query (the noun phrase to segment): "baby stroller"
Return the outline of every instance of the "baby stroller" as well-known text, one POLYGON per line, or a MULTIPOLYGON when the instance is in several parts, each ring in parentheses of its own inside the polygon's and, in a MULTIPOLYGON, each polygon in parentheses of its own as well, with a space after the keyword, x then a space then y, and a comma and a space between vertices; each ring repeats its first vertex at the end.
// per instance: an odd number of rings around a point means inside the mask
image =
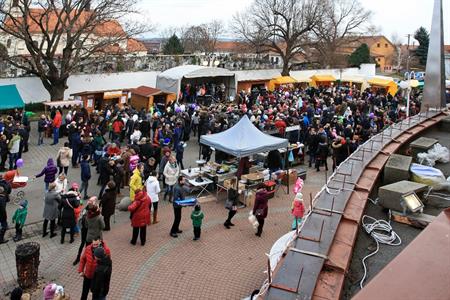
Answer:
POLYGON ((10 185, 12 190, 17 189, 19 189, 14 197, 13 195, 11 200, 12 200, 14 204, 18 204, 20 201, 24 199, 25 195, 23 188, 26 187, 29 178, 25 176, 20 176, 18 171, 16 170, 12 170, 5 172, 3 175, 3 179, 10 185))

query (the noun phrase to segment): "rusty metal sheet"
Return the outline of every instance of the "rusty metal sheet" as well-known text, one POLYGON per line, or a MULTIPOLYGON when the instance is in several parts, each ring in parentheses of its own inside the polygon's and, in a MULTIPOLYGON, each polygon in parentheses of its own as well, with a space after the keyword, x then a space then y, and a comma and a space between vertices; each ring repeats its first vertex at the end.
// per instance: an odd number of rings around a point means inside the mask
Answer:
POLYGON ((395 258, 388 264, 358 293, 352 298, 356 300, 401 299, 450 299, 450 209, 446 209, 429 225, 395 258))

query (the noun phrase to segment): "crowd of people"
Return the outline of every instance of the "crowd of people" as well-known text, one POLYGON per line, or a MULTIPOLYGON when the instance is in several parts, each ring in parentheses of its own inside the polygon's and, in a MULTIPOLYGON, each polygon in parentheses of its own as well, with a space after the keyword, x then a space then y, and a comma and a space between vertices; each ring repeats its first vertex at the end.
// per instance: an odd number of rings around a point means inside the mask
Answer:
MULTIPOLYGON (((59 144, 60 136, 68 137, 54 158, 50 158, 36 178, 43 177, 45 193, 42 236, 52 238, 58 235, 56 231, 60 226, 60 243, 65 243, 65 234, 69 232, 69 242, 74 243, 76 235, 80 235, 80 247, 74 265, 80 264, 78 270, 83 277, 82 299, 87 299, 90 290, 95 299, 104 299, 108 293, 112 269, 111 253, 101 232, 111 230, 111 218, 114 214, 118 197, 130 196, 125 208, 129 213, 132 230, 131 244, 135 246, 139 237, 142 247, 146 242, 148 225, 158 223, 158 205, 160 193, 164 192, 162 199, 172 203, 174 215, 170 236, 176 238, 181 232, 182 207, 179 202, 187 197, 189 190, 181 173, 184 168, 183 155, 187 142, 202 135, 222 132, 237 123, 242 116, 247 115, 252 123, 259 129, 304 145, 302 155, 308 154, 307 164, 319 170, 323 166, 328 170, 327 161, 331 153, 333 169, 343 161, 362 143, 391 124, 407 116, 403 100, 399 95, 393 97, 383 91, 359 91, 356 87, 342 86, 303 89, 283 86, 270 93, 264 90, 247 93, 241 91, 233 103, 218 103, 206 107, 193 103, 172 103, 164 109, 155 106, 149 111, 135 109, 129 106, 107 106, 101 111, 89 113, 83 107, 64 112, 60 109, 52 109, 49 116, 42 115, 37 123, 38 146, 45 144, 45 137, 53 136, 53 145, 59 144), (93 171, 99 174, 97 184, 101 186, 99 194, 94 196, 89 191, 93 171), (76 183, 67 184, 71 168, 80 168, 80 185, 76 183), (287 132, 287 127, 299 124, 299 130, 287 132), (123 187, 129 187, 129 195, 122 195, 123 187)), ((0 168, 4 168, 9 154, 9 171, 17 172, 17 162, 28 149, 30 125, 27 115, 17 110, 5 119, 0 119, 0 168)), ((3 178, 0 182, 0 244, 7 241, 4 237, 8 226, 5 206, 11 192, 10 183, 3 178)), ((268 214, 268 200, 264 197, 257 197, 252 212, 258 221, 257 236, 261 236, 265 219, 268 214)), ((239 204, 237 190, 230 188, 225 206, 228 212, 224 227, 230 229, 239 204)), ((194 240, 200 239, 202 222, 206 215, 197 204, 190 215, 193 224, 194 240)), ((302 198, 297 196, 292 205, 293 229, 298 226, 304 213, 302 198)), ((25 223, 27 203, 21 202, 17 213, 13 219, 16 224, 16 236, 21 237, 21 229, 25 223)), ((267 165, 271 172, 281 169, 283 159, 277 150, 269 153, 267 165)), ((420 98, 412 96, 410 116, 420 111, 420 98)), ((204 160, 210 161, 214 149, 203 145, 200 152, 204 160)), ((220 163, 228 158, 228 154, 215 150, 214 160, 220 163)), ((238 171, 238 176, 248 173, 248 158, 239 163, 245 170, 238 171)))

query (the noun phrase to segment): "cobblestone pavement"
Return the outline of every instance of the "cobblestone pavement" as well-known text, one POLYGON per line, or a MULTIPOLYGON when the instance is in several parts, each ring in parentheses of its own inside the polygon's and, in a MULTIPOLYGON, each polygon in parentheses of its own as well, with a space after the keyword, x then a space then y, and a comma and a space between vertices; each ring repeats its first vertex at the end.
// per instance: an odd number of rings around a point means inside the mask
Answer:
MULTIPOLYGON (((255 289, 260 287, 265 278, 266 256, 274 242, 289 230, 291 221, 290 210, 292 195, 287 195, 280 188, 275 198, 269 201, 269 213, 261 239, 257 237, 247 219, 249 208, 240 209, 232 221, 237 225, 228 230, 223 225, 227 212, 222 201, 214 201, 202 204, 205 215, 201 240, 193 242, 192 222, 189 217, 192 208, 184 208, 181 226, 183 233, 176 239, 169 237, 169 231, 173 218, 172 206, 160 200, 159 223, 148 228, 146 246, 130 245, 131 231, 128 213, 117 212, 111 232, 104 232, 104 239, 111 249, 113 264, 113 272, 110 293, 108 299, 239 299, 247 296, 255 289)), ((37 223, 25 227, 25 238, 22 242, 35 241, 41 245, 41 260, 39 272, 41 286, 51 280, 63 285, 73 299, 78 299, 81 293, 82 281, 72 263, 75 258, 79 244, 78 237, 73 244, 59 244, 59 238, 41 238, 41 224, 37 223)), ((16 284, 16 273, 14 253, 17 244, 11 241, 0 246, 0 299, 4 299, 16 284)), ((41 147, 32 146, 29 153, 25 154, 26 165, 23 173, 40 169, 49 155, 54 156, 58 147, 45 146, 41 147), (33 161, 30 167, 28 159, 33 161)), ((32 182, 27 188, 27 195, 33 195, 30 208, 39 211, 32 214, 36 221, 40 220, 42 209, 43 183, 32 182)), ((325 180, 325 173, 309 170, 304 192, 306 199, 310 193, 316 193, 325 180)), ((193 161, 198 150, 193 145, 187 154, 188 160, 193 161)), ((37 289, 33 294, 33 299, 42 299, 41 289, 37 289)), ((8 234, 13 234, 13 230, 9 230, 8 234)))

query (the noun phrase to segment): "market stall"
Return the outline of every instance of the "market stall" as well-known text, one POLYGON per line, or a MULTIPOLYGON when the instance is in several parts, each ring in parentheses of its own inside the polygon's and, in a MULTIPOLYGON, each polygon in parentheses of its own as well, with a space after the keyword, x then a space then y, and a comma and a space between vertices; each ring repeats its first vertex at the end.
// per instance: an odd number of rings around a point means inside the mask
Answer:
POLYGON ((310 77, 311 81, 311 86, 315 87, 324 86, 329 86, 336 81, 336 79, 333 75, 327 74, 317 74, 310 77))
POLYGON ((361 91, 363 91, 369 86, 365 77, 360 75, 343 75, 341 79, 340 80, 341 84, 344 85, 348 84, 350 88, 354 85, 361 91))
POLYGON ((143 108, 148 112, 153 105, 159 106, 160 109, 165 110, 166 106, 172 102, 176 100, 176 94, 172 93, 165 92, 159 89, 154 88, 146 86, 142 86, 131 90, 131 97, 130 102, 131 106, 138 110, 143 108))
POLYGON ((269 90, 273 90, 277 87, 281 85, 283 85, 294 84, 298 82, 294 77, 288 76, 280 76, 276 77, 271 80, 270 81, 268 86, 269 90))
POLYGON ((118 105, 120 109, 126 104, 131 96, 130 90, 132 89, 126 88, 128 89, 107 90, 89 91, 85 91, 77 93, 71 94, 76 101, 82 101, 83 105, 89 113, 93 112, 95 110, 100 110, 104 109, 108 105, 118 105))
MULTIPOLYGON (((209 67, 194 65, 183 65, 185 66, 180 66, 169 69, 161 73, 157 76, 156 85, 157 88, 168 92, 175 93, 179 99, 181 94, 180 92, 182 87, 188 85, 194 86, 206 84, 213 86, 215 91, 223 86, 225 87, 224 95, 227 99, 236 95, 236 90, 237 86, 236 81, 235 74, 227 69, 214 67, 209 67)), ((206 96, 205 94, 200 96, 206 96)))
POLYGON ((83 106, 83 102, 80 100, 67 100, 63 101, 49 101, 42 103, 44 104, 45 114, 47 114, 47 110, 53 108, 61 108, 78 107, 76 106, 81 107, 83 106))
POLYGON ((387 93, 388 93, 394 97, 398 90, 398 86, 392 79, 375 77, 367 81, 370 86, 375 89, 385 89, 387 93))
MULTIPOLYGON (((223 132, 210 135, 202 135, 200 138, 200 144, 211 147, 240 159, 259 153, 273 150, 277 150, 281 148, 288 148, 289 144, 287 139, 278 138, 266 134, 257 129, 250 121, 246 115, 234 126, 223 132)), ((236 184, 236 190, 243 190, 247 193, 254 193, 253 189, 268 178, 268 170, 258 172, 258 169, 264 169, 259 165, 250 168, 250 174, 241 177, 242 180, 239 182, 233 178, 228 179, 228 185, 225 181, 221 182, 219 178, 218 184, 226 189, 236 184)), ((288 189, 291 180, 287 180, 288 189)), ((220 167, 219 171, 224 168, 220 167)))

